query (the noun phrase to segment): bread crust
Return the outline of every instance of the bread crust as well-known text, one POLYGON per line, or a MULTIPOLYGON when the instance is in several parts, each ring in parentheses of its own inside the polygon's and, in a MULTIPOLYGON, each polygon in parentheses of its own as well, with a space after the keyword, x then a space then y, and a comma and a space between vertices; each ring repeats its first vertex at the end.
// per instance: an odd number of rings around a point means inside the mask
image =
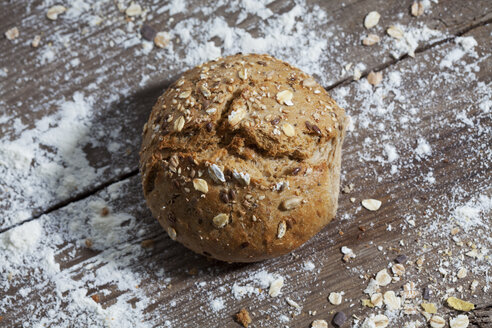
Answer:
POLYGON ((267 55, 239 54, 207 62, 188 71, 159 97, 144 128, 140 164, 145 198, 151 211, 171 237, 197 253, 227 262, 252 262, 274 257, 290 252, 311 238, 333 219, 336 213, 338 197, 341 151, 347 120, 344 111, 312 77, 284 62, 267 55))

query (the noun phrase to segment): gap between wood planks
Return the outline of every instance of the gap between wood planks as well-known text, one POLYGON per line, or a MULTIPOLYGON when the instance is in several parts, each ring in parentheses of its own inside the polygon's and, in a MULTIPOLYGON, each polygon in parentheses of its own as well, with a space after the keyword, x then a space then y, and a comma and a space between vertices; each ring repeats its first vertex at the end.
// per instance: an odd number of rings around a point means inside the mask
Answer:
MULTIPOLYGON (((139 173, 139 169, 134 169, 129 172, 113 178, 91 189, 76 195, 49 207, 40 213, 34 215, 30 218, 22 221, 9 227, 0 230, 0 234, 27 222, 35 220, 41 217, 41 216, 49 214, 66 206, 74 202, 77 202, 87 198, 108 187, 111 185, 135 176, 139 173)), ((473 24, 450 37, 419 47, 415 50, 415 54, 422 53, 435 47, 449 42, 475 29, 492 23, 492 19, 490 19, 474 24, 473 24)), ((360 77, 364 78, 372 71, 381 71, 411 57, 407 53, 397 58, 365 70, 360 77)), ((324 88, 329 91, 341 85, 345 85, 355 82, 351 77, 346 77, 324 88)))

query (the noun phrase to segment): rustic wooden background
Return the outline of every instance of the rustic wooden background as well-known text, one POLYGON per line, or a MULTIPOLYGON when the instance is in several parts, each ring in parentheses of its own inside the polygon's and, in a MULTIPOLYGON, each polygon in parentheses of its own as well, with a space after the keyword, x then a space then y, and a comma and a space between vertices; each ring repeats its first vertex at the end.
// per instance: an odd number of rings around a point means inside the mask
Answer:
MULTIPOLYGON (((479 193, 491 195, 492 174, 490 164, 491 135, 466 127, 456 129, 452 123, 458 122, 453 108, 472 108, 468 113, 470 120, 491 126, 490 112, 485 118, 476 107, 476 90, 484 84, 490 89, 492 77, 492 3, 486 0, 466 1, 441 1, 432 4, 432 10, 417 19, 430 28, 443 32, 446 37, 419 44, 415 58, 374 55, 374 48, 360 46, 359 37, 367 33, 361 22, 369 11, 376 10, 382 15, 381 26, 396 22, 405 25, 416 18, 409 15, 410 1, 349 0, 343 1, 313 1, 330 14, 329 24, 312 29, 324 29, 336 26, 336 32, 345 36, 332 46, 323 67, 334 74, 325 78, 325 86, 332 94, 343 88, 348 92, 347 109, 355 118, 366 100, 357 95, 357 86, 350 76, 338 75, 344 64, 364 61, 367 66, 362 79, 372 70, 387 72, 400 70, 404 73, 401 90, 412 90, 410 101, 419 109, 419 119, 411 129, 398 131, 401 140, 416 143, 415 131, 426 137, 433 149, 433 155, 424 161, 417 161, 411 153, 400 153, 401 163, 407 163, 397 175, 387 176, 388 166, 379 165, 376 161, 362 161, 360 157, 366 137, 378 140, 378 131, 366 130, 349 133, 344 145, 342 186, 351 183, 356 186, 352 192, 340 196, 339 217, 308 243, 290 255, 257 264, 233 264, 217 263, 196 255, 170 240, 151 216, 143 201, 138 172, 138 155, 141 129, 157 97, 183 68, 166 67, 166 59, 150 56, 134 63, 133 50, 93 41, 110 29, 125 28, 125 20, 111 1, 100 6, 99 16, 112 23, 90 28, 89 34, 81 34, 82 25, 64 23, 63 19, 53 22, 45 20, 46 6, 36 0, 27 9, 24 1, 3 1, 0 5, 0 32, 17 25, 21 33, 17 42, 0 39, 0 68, 9 68, 6 77, 0 77, 0 113, 21 120, 27 127, 58 110, 49 101, 71 97, 76 90, 89 90, 90 83, 97 83, 97 88, 90 91, 98 102, 94 120, 104 127, 94 138, 104 145, 113 129, 121 129, 118 140, 123 145, 118 152, 88 145, 84 150, 91 165, 102 170, 97 181, 82 182, 79 188, 68 195, 53 194, 47 203, 25 198, 23 206, 31 211, 30 220, 42 220, 53 229, 65 230, 76 210, 86 207, 91 199, 107 198, 113 209, 130 214, 139 220, 140 233, 135 232, 128 243, 139 247, 142 241, 152 239, 155 246, 139 253, 126 265, 145 276, 138 286, 154 303, 144 309, 144 318, 156 326, 164 326, 169 319, 172 327, 236 327, 232 316, 244 306, 252 315, 254 327, 308 327, 314 319, 331 320, 336 310, 363 318, 374 311, 359 305, 367 282, 358 276, 373 274, 385 267, 400 253, 405 253, 413 263, 422 255, 426 260, 422 270, 409 264, 407 273, 421 286, 432 283, 443 292, 454 283, 442 278, 437 265, 444 249, 432 246, 435 236, 426 233, 435 217, 445 215, 450 210, 442 205, 458 185, 467 196, 479 193), (457 80, 447 84, 420 84, 415 81, 432 81, 439 68, 437 57, 456 46, 453 39, 461 35, 472 36, 478 41, 477 52, 482 59, 476 81, 457 80), (287 277, 282 292, 302 305, 302 311, 297 313, 285 303, 285 299, 253 296, 237 300, 229 297, 232 281, 244 281, 251 273, 263 269, 287 277), (68 46, 55 55, 57 59, 44 65, 38 65, 38 50, 27 45, 35 34, 42 34, 44 43, 57 32, 69 36, 68 46), (362 211, 358 204, 364 197, 383 200, 383 207, 377 212, 362 211), (345 301, 336 307, 328 303, 327 297, 330 291, 345 291, 345 301), (212 296, 225 299, 225 308, 218 314, 211 311, 208 304, 212 296), (353 249, 357 257, 348 263, 341 261, 340 247, 345 245, 353 249), (422 172, 431 169, 437 182, 430 186, 422 183, 422 172), (117 198, 111 200, 107 191, 117 185, 123 187, 117 198), (301 270, 306 259, 316 264, 314 271, 301 270), (67 68, 67 63, 77 57, 81 62, 75 69, 67 68), (404 220, 411 213, 416 226, 409 229, 404 220), (150 78, 143 86, 139 86, 142 72, 147 72, 150 78), (431 122, 450 122, 434 132, 431 122), (291 320, 282 324, 278 314, 286 314, 291 320), (148 64, 163 68, 156 72, 147 70, 148 64), (114 92, 120 96, 116 102, 108 102, 114 92), (160 269, 164 269, 169 280, 163 281, 160 269), (111 83, 97 82, 101 75, 111 83), (347 220, 339 219, 345 214, 351 217, 347 220), (384 252, 378 251, 377 246, 383 246, 384 252), (349 200, 356 197, 356 205, 349 200), (116 69, 127 66, 132 69, 116 69)), ((0 326, 18 327, 34 313, 40 318, 48 308, 43 297, 56 292, 49 283, 24 298, 17 292, 31 282, 26 279, 11 287, 4 296, 12 297, 11 307, 0 310, 0 326)), ((80 279, 92 272, 91 266, 96 258, 103 261, 112 255, 80 247, 78 240, 65 240, 55 258, 61 269, 80 279)), ((103 308, 113 305, 125 292, 114 286, 98 286, 113 292, 98 294, 99 288, 88 289, 87 296, 99 294, 99 303, 103 308)), ((194 14, 185 12, 175 15, 173 24, 167 11, 148 20, 152 25, 166 28, 194 14)), ((292 9, 292 1, 273 1, 268 7, 276 14, 292 9)), ((10 121, 0 122, 1 138, 16 138, 10 121)), ((484 305, 492 303, 492 293, 477 289, 475 302, 484 305)), ((253 15, 240 24, 242 28, 253 29, 260 19, 253 15)), ((231 25, 236 17, 221 6, 214 15, 230 16, 231 25)), ((13 228, 0 214, 0 233, 13 228)), ((447 247, 457 254, 461 249, 450 241, 447 247)), ((0 197, 9 199, 8 186, 4 186, 0 197)), ((13 215, 5 201, 4 215, 13 215)), ((468 284, 473 278, 485 283, 485 278, 469 276, 468 284)), ((403 322, 420 317, 416 315, 403 318, 403 322)), ((62 304, 56 311, 62 311, 69 304, 62 304)), ((474 235, 467 235, 463 240, 473 240, 474 235)), ((193 6, 205 5, 200 1, 194 1, 193 6)), ((452 312, 444 307, 442 314, 452 312)), ((463 299, 472 293, 466 290, 463 299)), ((468 259, 472 268, 474 259, 468 259)))

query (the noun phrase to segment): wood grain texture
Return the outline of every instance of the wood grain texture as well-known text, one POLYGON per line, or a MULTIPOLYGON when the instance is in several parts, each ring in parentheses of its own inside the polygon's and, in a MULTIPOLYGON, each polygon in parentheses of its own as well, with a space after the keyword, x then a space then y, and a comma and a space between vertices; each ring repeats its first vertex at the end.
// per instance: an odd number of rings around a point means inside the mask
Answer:
MULTIPOLYGON (((154 302, 145 309, 145 319, 157 327, 164 326, 168 319, 172 326, 236 327, 232 316, 242 307, 247 307, 253 318, 253 327, 307 327, 315 319, 331 320, 336 310, 363 318, 376 311, 361 306, 360 299, 367 297, 362 292, 367 285, 367 278, 387 266, 400 253, 407 254, 409 261, 405 279, 391 285, 390 290, 399 290, 404 282, 414 281, 419 288, 429 285, 434 287, 431 301, 437 303, 441 314, 457 314, 443 305, 442 298, 447 288, 457 285, 449 278, 443 278, 438 269, 444 260, 453 262, 454 258, 443 253, 462 254, 469 249, 452 243, 447 218, 453 211, 452 204, 465 202, 473 195, 479 193, 491 196, 490 135, 464 122, 460 112, 466 108, 466 117, 474 123, 491 127, 491 116, 479 108, 483 89, 491 86, 492 59, 488 55, 492 28, 490 24, 469 31, 478 42, 478 57, 465 56, 460 60, 477 63, 479 70, 465 79, 463 73, 447 70, 447 76, 439 76, 439 65, 447 54, 458 47, 453 41, 425 50, 414 59, 406 58, 383 70, 385 78, 392 72, 401 72, 401 85, 390 90, 400 89, 402 94, 381 94, 381 101, 386 105, 395 104, 391 112, 379 114, 370 112, 374 91, 362 92, 360 82, 341 85, 332 90, 333 94, 347 103, 347 111, 360 123, 364 118, 370 121, 366 128, 359 125, 348 135, 344 148, 342 184, 354 183, 354 190, 340 197, 339 217, 314 238, 292 254, 260 263, 244 265, 212 262, 189 251, 165 236, 144 205, 138 175, 132 176, 97 193, 39 218, 47 231, 59 231, 63 238, 54 257, 62 273, 81 281, 87 289, 87 297, 99 292, 102 307, 111 306, 120 298, 137 303, 135 290, 121 291, 113 284, 98 286, 90 274, 97 273, 97 264, 112 262, 116 255, 125 265, 121 272, 137 272, 144 277, 137 288, 154 302), (88 209, 86 217, 72 217, 98 197, 108 203, 115 212, 129 213, 133 216, 132 227, 125 239, 101 252, 87 249, 80 240, 67 239, 70 220, 77 220, 84 228, 94 214, 88 209), (262 270, 280 274, 286 278, 281 297, 271 299, 264 290, 258 295, 235 300, 230 293, 234 283, 246 283, 251 275, 262 270), (380 159, 386 136, 398 136, 398 140, 390 140, 399 151, 401 166, 397 174, 391 174, 391 163, 380 159), (359 206, 359 200, 373 197, 383 201, 383 207, 377 212, 369 212, 359 206), (424 137, 431 146, 432 156, 415 156, 419 137, 424 137), (344 302, 338 306, 329 305, 327 297, 331 291, 345 291, 344 302), (347 263, 341 261, 340 246, 350 246, 358 257, 347 263), (224 299, 225 309, 213 313, 209 304, 212 299, 224 299), (402 117, 414 107, 418 110, 407 125, 391 119, 402 117), (302 305, 302 311, 297 314, 285 302, 285 295, 302 305), (147 250, 140 248, 140 242, 153 239, 155 247, 147 250), (313 272, 303 269, 305 261, 316 263, 313 272), (419 257, 426 259, 421 268, 414 263, 419 257), (430 184, 425 178, 431 172, 436 181, 430 184), (290 322, 281 322, 280 314, 290 318, 290 322), (316 311, 316 315, 309 315, 309 311, 316 311), (122 255, 127 249, 129 256, 122 255)), ((43 316, 54 300, 56 287, 52 281, 33 291, 30 298, 22 298, 17 292, 30 283, 29 278, 43 280, 43 275, 29 277, 14 277, 16 284, 4 295, 12 298, 12 307, 5 310, 1 324, 18 326, 29 316, 43 316)), ((111 157, 116 166, 136 165, 139 129, 161 87, 132 94, 124 103, 135 115, 123 115, 129 124, 127 131, 131 149, 129 157, 111 157)), ((485 12, 462 2, 443 2, 436 24, 443 20, 448 28, 456 25, 456 33, 485 12), (453 18, 452 9, 463 13, 453 18)), ((358 17, 357 26, 365 12, 374 7, 376 2, 355 2, 342 10, 331 2, 323 5, 343 18, 339 22, 347 22, 349 17, 358 17)), ((462 297, 469 300, 472 294, 468 287, 473 278, 484 284, 484 278, 471 271, 464 281, 458 283, 464 287, 462 297)), ((400 2, 379 2, 376 7, 388 10, 388 15, 401 12, 400 2)), ((486 327, 487 317, 478 310, 469 317, 477 327, 486 327)), ((461 262, 469 267, 490 265, 490 259, 478 260, 465 257, 461 262)), ((474 294, 484 305, 492 302, 491 294, 479 289, 474 294)), ((419 314, 394 318, 396 327, 409 320, 423 320, 419 314)), ((489 230, 475 231, 458 235, 466 242, 481 239, 475 235, 489 230)), ((371 56, 358 52, 360 46, 346 52, 347 56, 371 56)), ((374 67, 385 62, 371 57, 374 67)), ((107 155, 94 151, 94 160, 107 155)), ((58 308, 53 303, 52 310, 63 311, 65 304, 58 308)), ((344 27, 346 33, 353 33, 348 27, 344 27)), ((46 243, 53 242, 47 235, 46 243)))
MULTIPOLYGON (((149 55, 142 55, 139 43, 125 47, 123 38, 115 38, 113 31, 125 29, 125 18, 112 2, 100 2, 89 11, 102 19, 95 25, 86 19, 48 21, 45 17, 46 7, 39 1, 26 5, 21 2, 4 2, 0 11, 0 31, 18 25, 21 36, 13 43, 5 39, 0 40, 0 67, 9 69, 7 75, 0 80, 1 113, 10 119, 0 122, 0 130, 5 140, 17 138, 14 121, 31 128, 44 117, 58 112, 60 102, 71 98, 76 91, 81 91, 94 100, 94 114, 87 132, 92 141, 82 146, 86 158, 94 169, 96 178, 86 181, 82 178, 78 185, 66 193, 56 193, 50 189, 48 199, 42 201, 6 187, 1 197, 4 201, 2 207, 7 216, 16 215, 8 211, 16 205, 32 212, 32 216, 37 217, 43 213, 63 206, 74 200, 81 199, 111 183, 136 173, 141 129, 156 98, 186 66, 179 62, 175 62, 155 50, 149 55), (39 49, 30 48, 29 43, 36 34, 42 35, 42 43, 39 49), (115 141, 121 145, 116 152, 103 146, 115 141), (54 51, 54 61, 43 59, 43 55, 50 49, 54 51), (75 66, 73 60, 80 62, 75 66)), ((383 46, 361 47, 361 39, 366 33, 362 25, 363 18, 370 10, 378 10, 383 18, 375 31, 382 36, 386 27, 396 22, 413 26, 424 24, 450 36, 462 33, 473 26, 483 24, 491 19, 490 1, 442 1, 434 5, 429 13, 416 19, 408 14, 411 1, 310 1, 309 8, 317 5, 328 13, 327 23, 308 26, 313 30, 331 31, 327 54, 319 64, 321 73, 312 71, 329 87, 351 79, 351 74, 339 74, 343 66, 349 63, 364 63, 367 68, 363 73, 386 66, 396 61, 383 46)), ((148 16, 147 22, 159 30, 171 30, 181 21, 189 18, 206 19, 207 15, 195 9, 171 17, 168 11, 148 16)), ((255 15, 250 15, 236 26, 256 36, 261 19, 255 15)), ((226 4, 211 12, 211 17, 226 17, 233 27, 240 13, 231 11, 226 4)), ((274 1, 268 6, 274 14, 285 14, 295 6, 294 2, 274 1)), ((185 53, 187 44, 174 43, 175 53, 185 53)), ((434 38, 419 45, 419 49, 424 49, 441 40, 434 38)), ((158 11, 161 5, 149 2, 145 4, 151 13, 158 11)), ((188 5, 196 9, 208 3, 197 1, 188 5)), ((5 229, 12 225, 4 222, 0 217, 0 228, 5 229)), ((62 181, 67 177, 62 174, 55 179, 62 181)), ((222 49, 227 55, 228 49, 222 49)))

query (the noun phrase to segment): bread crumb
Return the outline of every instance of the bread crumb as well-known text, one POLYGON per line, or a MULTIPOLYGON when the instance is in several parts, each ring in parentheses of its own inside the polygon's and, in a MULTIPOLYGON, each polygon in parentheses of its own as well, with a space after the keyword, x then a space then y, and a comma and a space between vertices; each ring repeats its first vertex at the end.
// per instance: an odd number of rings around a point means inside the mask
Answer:
POLYGON ((57 20, 58 16, 63 13, 67 10, 67 8, 61 5, 55 5, 48 9, 47 14, 46 13, 47 18, 54 21, 55 20, 57 20))
POLYGON ((239 312, 235 314, 235 320, 239 323, 244 327, 248 327, 248 326, 252 321, 249 312, 244 308, 242 308, 239 312))

